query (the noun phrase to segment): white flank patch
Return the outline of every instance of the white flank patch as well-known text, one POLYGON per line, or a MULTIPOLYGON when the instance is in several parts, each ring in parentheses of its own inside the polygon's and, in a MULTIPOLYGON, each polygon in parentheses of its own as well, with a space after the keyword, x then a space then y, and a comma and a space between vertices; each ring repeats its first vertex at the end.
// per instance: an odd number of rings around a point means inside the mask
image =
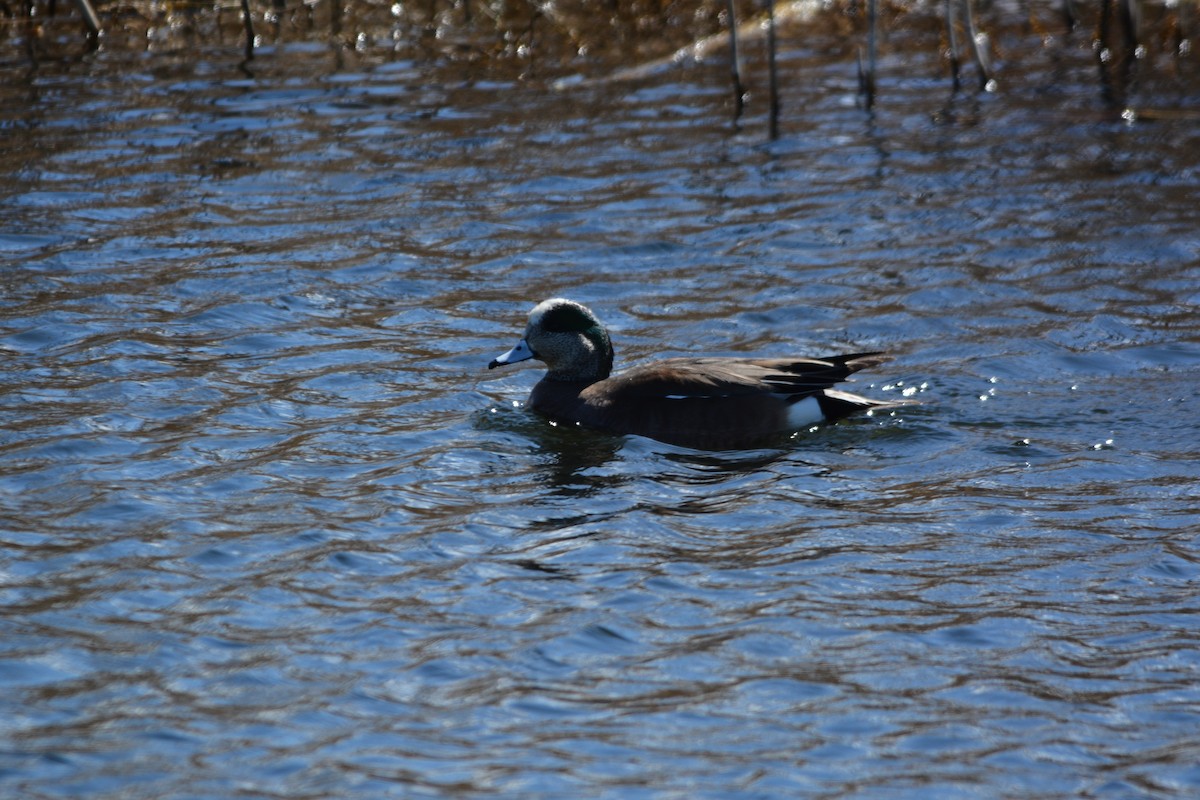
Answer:
POLYGON ((789 428, 799 429, 823 422, 825 418, 821 410, 819 403, 815 397, 809 397, 790 405, 787 416, 789 428))

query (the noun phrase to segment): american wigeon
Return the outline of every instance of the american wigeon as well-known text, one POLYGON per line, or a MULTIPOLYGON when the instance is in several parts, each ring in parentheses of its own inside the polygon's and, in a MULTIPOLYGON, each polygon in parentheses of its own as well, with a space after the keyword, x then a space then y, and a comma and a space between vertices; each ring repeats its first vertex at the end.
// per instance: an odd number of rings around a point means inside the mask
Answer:
POLYGON ((881 353, 860 353, 820 359, 790 358, 671 358, 632 368, 610 378, 614 355, 609 336, 592 311, 577 302, 556 298, 539 303, 530 313, 524 337, 510 350, 489 363, 489 369, 530 359, 545 361, 547 372, 534 388, 528 403, 534 410, 557 422, 572 423, 617 434, 638 434, 669 443, 704 449, 731 449, 761 444, 776 436, 879 407, 895 405, 831 389, 859 369, 875 366, 887 359, 881 353))

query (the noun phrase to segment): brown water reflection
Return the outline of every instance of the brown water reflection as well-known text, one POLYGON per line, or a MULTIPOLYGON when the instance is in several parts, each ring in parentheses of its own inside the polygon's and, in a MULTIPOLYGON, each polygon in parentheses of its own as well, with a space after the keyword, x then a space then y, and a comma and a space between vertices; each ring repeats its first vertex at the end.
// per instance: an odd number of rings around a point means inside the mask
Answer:
MULTIPOLYGON (((462 63, 280 43, 239 68, 224 46, 137 55, 104 47, 81 63, 5 55, 0 117, 0 703, 0 796, 607 797, 1192 797, 1198 787, 1197 485, 1196 371, 1200 363, 1197 127, 1184 118, 1126 124, 1099 97, 1090 52, 1012 45, 1000 92, 950 95, 934 54, 894 41, 875 111, 859 109, 844 40, 817 29, 787 52, 783 136, 768 144, 761 103, 731 126, 726 74, 706 66, 555 92, 535 81, 465 79, 462 63), (922 407, 814 431, 762 451, 708 453, 548 426, 520 406, 537 374, 484 369, 539 298, 568 293, 604 312, 624 364, 659 355, 889 350, 896 359, 855 388, 882 398, 910 392, 922 407)), ((1189 105, 1196 75, 1181 68, 1154 89, 1157 104, 1189 105)))

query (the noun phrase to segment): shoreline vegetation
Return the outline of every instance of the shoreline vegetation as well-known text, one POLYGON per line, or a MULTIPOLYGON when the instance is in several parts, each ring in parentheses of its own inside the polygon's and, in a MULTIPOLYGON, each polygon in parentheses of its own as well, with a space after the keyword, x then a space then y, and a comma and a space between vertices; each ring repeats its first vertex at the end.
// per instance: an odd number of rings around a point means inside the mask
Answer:
POLYGON ((1127 119, 1200 118, 1200 109, 1193 107, 1200 27, 1200 0, 1055 0, 1036 6, 1012 0, 779 0, 394 0, 0 0, 0 64, 78 59, 96 51, 190 52, 224 50, 248 64, 264 50, 303 42, 358 52, 382 52, 394 58, 466 64, 476 76, 511 81, 546 81, 565 91, 580 83, 637 79, 684 64, 721 63, 728 66, 736 115, 746 99, 745 66, 766 70, 772 135, 779 115, 777 61, 814 29, 832 35, 857 73, 862 104, 871 107, 885 72, 920 49, 922 62, 932 59, 954 92, 992 92, 1003 86, 1005 63, 1022 46, 1087 51, 1104 105, 1127 119), (1150 89, 1151 101, 1131 110, 1130 94, 1164 80, 1185 85, 1174 103, 1150 89))

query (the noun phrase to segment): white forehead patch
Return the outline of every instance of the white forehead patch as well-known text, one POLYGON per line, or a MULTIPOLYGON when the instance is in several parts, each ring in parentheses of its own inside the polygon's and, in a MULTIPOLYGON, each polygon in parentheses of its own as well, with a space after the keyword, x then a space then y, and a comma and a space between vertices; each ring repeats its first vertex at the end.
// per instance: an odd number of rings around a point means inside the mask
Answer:
POLYGON ((531 326, 540 326, 542 318, 546 312, 556 305, 563 304, 568 304, 571 302, 563 298, 551 298, 540 303, 531 310, 529 314, 528 321, 531 326))

